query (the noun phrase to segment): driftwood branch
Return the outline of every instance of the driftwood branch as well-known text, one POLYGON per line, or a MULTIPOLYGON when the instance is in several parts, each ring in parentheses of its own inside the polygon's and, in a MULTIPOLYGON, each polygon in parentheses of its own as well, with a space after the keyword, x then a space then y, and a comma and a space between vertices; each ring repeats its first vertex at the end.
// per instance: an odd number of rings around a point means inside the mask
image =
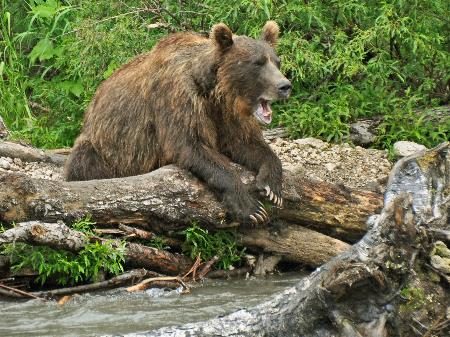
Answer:
POLYGON ((239 310, 227 316, 199 323, 194 323, 179 327, 165 328, 150 332, 146 336, 331 336, 411 336, 415 334, 412 325, 417 318, 415 308, 410 314, 401 307, 406 302, 398 295, 407 284, 417 282, 428 282, 427 287, 432 287, 433 302, 426 306, 427 314, 420 316, 420 324, 426 327, 434 326, 434 317, 444 314, 450 304, 449 290, 429 281, 428 273, 421 277, 419 270, 427 265, 427 252, 430 247, 425 228, 430 227, 446 230, 450 227, 449 215, 450 203, 450 147, 448 142, 439 147, 414 157, 408 157, 397 164, 392 172, 386 195, 386 203, 380 215, 376 217, 368 233, 348 251, 331 260, 295 286, 288 289, 256 307, 239 310))
MULTIPOLYGON (((84 233, 70 229, 63 222, 55 223, 47 223, 35 221, 19 223, 14 227, 0 234, 0 244, 16 242, 24 242, 33 244, 50 246, 56 249, 62 249, 74 252, 81 250, 90 240, 84 233)), ((125 249, 125 259, 127 264, 140 268, 147 268, 153 270, 160 271, 170 275, 177 275, 182 274, 190 268, 191 263, 190 259, 180 254, 175 254, 162 250, 134 243, 127 243, 125 249)), ((95 237, 91 240, 98 241, 99 239, 95 237)))
POLYGON ((60 154, 54 153, 51 151, 46 151, 17 143, 8 141, 0 141, 0 157, 5 157, 18 158, 24 161, 29 162, 46 162, 51 163, 57 165, 63 165, 65 161, 67 156, 60 154))
POLYGON ((138 269, 136 270, 132 270, 104 281, 83 285, 65 288, 55 289, 47 291, 42 291, 30 293, 33 295, 46 298, 52 298, 58 296, 63 296, 72 294, 79 293, 89 292, 97 290, 118 287, 127 283, 138 282, 149 274, 145 269, 138 269))

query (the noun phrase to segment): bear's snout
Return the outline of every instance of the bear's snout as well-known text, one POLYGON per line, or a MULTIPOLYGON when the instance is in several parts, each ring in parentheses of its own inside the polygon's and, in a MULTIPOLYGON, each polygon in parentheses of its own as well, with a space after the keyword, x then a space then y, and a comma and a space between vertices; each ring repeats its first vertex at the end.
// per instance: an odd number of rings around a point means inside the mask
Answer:
POLYGON ((278 96, 283 99, 288 98, 290 94, 292 86, 290 81, 286 79, 285 80, 278 84, 277 88, 278 90, 278 96))

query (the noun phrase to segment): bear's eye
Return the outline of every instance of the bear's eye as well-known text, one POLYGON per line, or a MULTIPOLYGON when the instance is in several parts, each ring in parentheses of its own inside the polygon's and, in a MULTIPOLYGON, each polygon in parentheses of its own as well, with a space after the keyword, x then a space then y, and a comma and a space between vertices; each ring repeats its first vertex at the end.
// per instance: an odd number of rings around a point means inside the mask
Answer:
POLYGON ((262 58, 256 59, 254 62, 255 65, 257 66, 261 66, 265 65, 265 64, 267 60, 267 58, 263 57, 262 58))
POLYGON ((281 67, 281 63, 279 58, 275 58, 277 59, 274 59, 274 62, 278 69, 279 68, 281 67))

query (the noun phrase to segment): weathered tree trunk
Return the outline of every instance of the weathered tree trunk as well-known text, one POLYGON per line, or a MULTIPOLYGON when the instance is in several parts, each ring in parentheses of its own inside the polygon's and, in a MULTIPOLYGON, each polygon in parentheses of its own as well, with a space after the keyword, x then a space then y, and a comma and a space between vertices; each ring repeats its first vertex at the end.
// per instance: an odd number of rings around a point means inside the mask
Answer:
POLYGON ((382 336, 449 335, 449 316, 450 294, 447 286, 438 281, 439 277, 428 263, 433 233, 430 228, 448 231, 450 226, 450 147, 448 142, 437 148, 399 162, 392 171, 386 194, 386 202, 380 215, 375 218, 368 233, 348 251, 333 259, 292 288, 255 307, 237 311, 227 316, 199 323, 193 323, 181 327, 165 328, 150 332, 147 336, 347 336, 382 336))
MULTIPOLYGON (((203 184, 189 173, 174 166, 170 165, 144 175, 124 178, 75 182, 64 182, 35 179, 18 173, 0 173, 0 221, 8 222, 17 221, 39 220, 50 222, 61 220, 68 222, 90 215, 99 224, 131 223, 151 230, 162 231, 181 228, 195 219, 206 226, 217 227, 225 215, 225 208, 203 184)), ((285 172, 284 191, 285 202, 283 210, 274 210, 273 217, 314 227, 338 237, 344 237, 349 241, 359 239, 366 231, 366 221, 368 217, 381 209, 382 195, 373 192, 354 190, 339 186, 309 180, 289 171, 285 172)), ((245 171, 241 176, 247 182, 254 177, 245 171)))
POLYGON ((295 225, 288 225, 284 223, 277 223, 268 229, 264 228, 245 230, 241 230, 239 238, 241 243, 247 247, 253 247, 260 248, 264 251, 280 255, 283 260, 293 262, 300 262, 310 266, 316 267, 321 265, 328 261, 333 257, 342 253, 349 249, 350 245, 339 240, 301 226, 295 225))

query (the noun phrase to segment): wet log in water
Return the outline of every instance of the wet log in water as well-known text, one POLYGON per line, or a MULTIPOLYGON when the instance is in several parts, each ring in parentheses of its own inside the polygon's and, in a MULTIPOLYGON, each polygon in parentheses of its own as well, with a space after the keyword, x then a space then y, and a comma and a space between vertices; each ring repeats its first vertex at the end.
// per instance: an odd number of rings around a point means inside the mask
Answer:
POLYGON ((149 336, 328 336, 373 336, 382 336, 449 335, 449 319, 447 311, 450 304, 450 293, 443 278, 438 279, 429 266, 429 254, 433 238, 431 229, 448 231, 450 227, 450 148, 448 142, 439 147, 416 156, 404 159, 397 163, 391 174, 386 195, 386 200, 382 213, 373 220, 372 227, 366 235, 348 251, 331 260, 295 286, 255 307, 237 311, 227 316, 199 323, 194 323, 179 327, 164 328, 144 335, 149 336))

